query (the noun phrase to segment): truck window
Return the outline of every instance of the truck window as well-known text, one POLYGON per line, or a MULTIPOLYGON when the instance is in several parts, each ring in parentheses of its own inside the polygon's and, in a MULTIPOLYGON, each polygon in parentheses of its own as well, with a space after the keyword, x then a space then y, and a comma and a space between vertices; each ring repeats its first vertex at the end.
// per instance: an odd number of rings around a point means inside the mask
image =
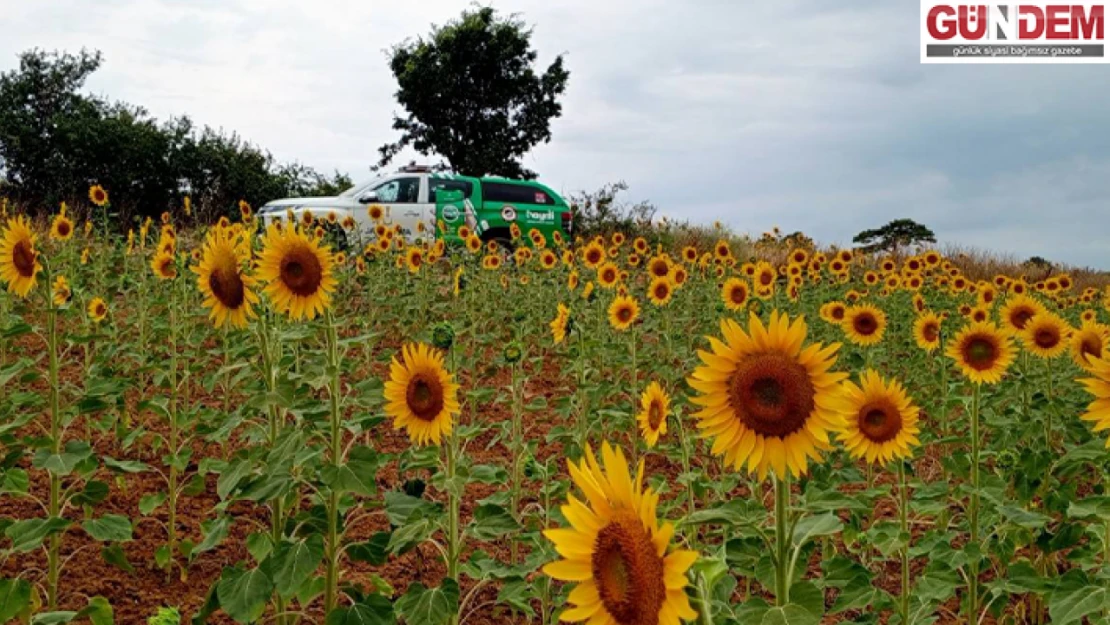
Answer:
POLYGON ((419 203, 420 177, 395 178, 384 182, 373 189, 377 193, 379 202, 386 203, 419 203))
POLYGON ((440 178, 429 179, 431 197, 431 201, 435 201, 435 192, 440 189, 447 190, 455 190, 462 191, 465 199, 472 197, 473 186, 470 181, 446 179, 440 178))
POLYGON ((482 188, 485 202, 502 202, 511 204, 538 205, 551 205, 555 203, 552 197, 540 188, 522 184, 508 184, 492 182, 482 182, 482 188))

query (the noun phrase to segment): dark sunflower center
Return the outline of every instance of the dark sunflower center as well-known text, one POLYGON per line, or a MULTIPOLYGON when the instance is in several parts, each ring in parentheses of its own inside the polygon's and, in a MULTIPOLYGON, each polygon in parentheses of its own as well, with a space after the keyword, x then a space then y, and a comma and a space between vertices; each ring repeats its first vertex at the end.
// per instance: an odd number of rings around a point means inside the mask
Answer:
POLYGON ((432 421, 442 412, 444 405, 444 389, 438 378, 427 373, 421 372, 415 374, 409 382, 406 392, 406 403, 415 416, 424 421, 432 421))
POLYGON ((289 252, 282 258, 280 268, 280 278, 285 286, 297 296, 306 297, 315 294, 321 285, 323 274, 323 268, 318 258, 307 247, 299 247, 289 252))
POLYGON ((653 542, 636 515, 625 511, 618 511, 611 522, 600 530, 597 537, 591 562, 593 579, 597 587, 604 608, 618 625, 657 625, 659 614, 666 597, 666 588, 664 582, 664 562, 657 554, 653 542))
POLYGON ((652 265, 652 272, 655 277, 661 277, 665 276, 669 273, 669 269, 666 264, 661 262, 657 262, 652 265))
POLYGON ((773 278, 768 271, 760 274, 759 280, 762 285, 766 286, 771 284, 773 278))
POLYGON ((855 331, 859 334, 865 336, 869 336, 875 333, 878 329, 878 323, 876 318, 871 314, 866 312, 856 315, 853 319, 852 324, 855 331))
POLYGON ((661 402, 657 399, 653 399, 650 404, 648 410, 648 421, 649 427, 653 430, 658 430, 664 418, 663 408, 661 402))
POLYGON ((888 401, 880 400, 863 406, 858 413, 858 426, 861 432, 872 442, 881 443, 894 439, 902 428, 902 416, 895 406, 888 401))
POLYGON ((1102 341, 1099 337, 1092 335, 1084 337, 1080 343, 1080 352, 1085 356, 1091 356, 1097 358, 1101 357, 1103 349, 1102 341))
POLYGON ((63 237, 68 236, 71 231, 71 228, 69 223, 65 221, 60 221, 57 227, 58 234, 63 237))
POLYGON ((94 309, 94 314, 98 317, 102 317, 106 315, 106 308, 105 304, 101 303, 97 303, 94 309))
POLYGON ((601 255, 599 251, 595 250, 590 250, 587 255, 587 260, 592 263, 596 263, 600 261, 601 255))
POLYGON ((176 270, 173 258, 165 258, 159 268, 161 275, 170 277, 174 277, 176 274, 176 270))
POLYGON ((977 370, 986 370, 992 368, 1000 355, 1000 349, 996 342, 992 337, 977 335, 969 338, 965 343, 963 352, 965 360, 969 366, 977 370))
POLYGON ((604 282, 609 283, 616 281, 616 273, 613 269, 608 269, 603 273, 602 278, 604 282))
POLYGON ((845 313, 845 309, 841 307, 834 307, 831 311, 831 317, 834 319, 839 321, 844 319, 845 313))
POLYGON ((1057 329, 1052 327, 1038 328, 1034 335, 1034 340, 1037 345, 1042 348, 1047 349, 1053 348, 1059 344, 1061 336, 1057 329))
POLYGON ((1027 323, 1034 315, 1034 311, 1024 308, 1020 308, 1011 315, 1011 321, 1014 326, 1019 329, 1023 329, 1027 323))
POLYGON ((753 356, 739 364, 730 382, 729 397, 731 406, 744 424, 758 434, 783 438, 801 429, 815 408, 815 389, 804 366, 781 354, 769 353, 753 356))
POLYGON ((922 333, 925 339, 930 342, 933 342, 937 340, 939 335, 939 327, 934 323, 930 322, 925 324, 922 329, 922 333))
POLYGON ((29 278, 34 275, 36 260, 36 253, 29 242, 25 240, 21 240, 15 244, 12 254, 13 263, 17 271, 21 277, 29 278))
POLYGON ((745 290, 741 287, 737 286, 732 288, 730 294, 730 299, 733 303, 738 304, 742 304, 746 299, 746 294, 745 290))
POLYGON ((632 309, 627 306, 623 306, 618 308, 616 316, 618 320, 622 323, 626 323, 630 321, 632 317, 632 309))
POLYGON ((655 286, 655 297, 660 300, 665 299, 669 294, 669 287, 665 284, 662 283, 655 286))
POLYGON ((214 268, 209 275, 208 284, 213 296, 229 309, 239 309, 245 301, 245 287, 237 268, 230 264, 214 268))

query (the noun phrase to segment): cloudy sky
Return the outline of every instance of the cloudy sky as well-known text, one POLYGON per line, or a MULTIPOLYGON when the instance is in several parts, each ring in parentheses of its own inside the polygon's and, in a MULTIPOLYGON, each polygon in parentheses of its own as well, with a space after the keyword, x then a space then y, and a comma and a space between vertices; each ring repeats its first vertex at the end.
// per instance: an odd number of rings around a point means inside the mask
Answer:
MULTIPOLYGON (((562 117, 553 123, 553 142, 534 149, 526 163, 554 188, 567 193, 622 179, 630 185, 627 200, 651 199, 668 215, 697 222, 723 221, 739 231, 802 230, 827 243, 848 243, 855 232, 906 216, 933 227, 941 241, 1110 269, 1110 124, 1106 117, 1110 68, 1104 66, 922 66, 918 61, 919 4, 912 0, 780 0, 757 3, 722 0, 499 0, 494 6, 534 24, 534 44, 544 65, 563 53, 571 75, 562 117)), ((107 61, 87 86, 96 93, 142 105, 159 117, 187 114, 199 123, 236 131, 283 159, 365 178, 378 146, 396 137, 390 129, 395 84, 386 64, 385 49, 458 15, 468 2, 356 0, 0 0, 0 70, 15 66, 17 52, 33 47, 76 51, 83 46, 102 50, 107 61)))

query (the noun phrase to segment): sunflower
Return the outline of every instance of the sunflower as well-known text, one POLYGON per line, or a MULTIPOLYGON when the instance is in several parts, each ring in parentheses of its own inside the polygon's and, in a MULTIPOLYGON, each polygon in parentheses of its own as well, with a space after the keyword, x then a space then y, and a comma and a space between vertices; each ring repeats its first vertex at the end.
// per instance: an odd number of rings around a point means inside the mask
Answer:
POLYGON ((885 312, 878 308, 867 304, 861 304, 847 308, 842 326, 847 337, 854 343, 861 346, 870 346, 879 343, 883 338, 887 324, 887 317, 885 312))
POLYGON ((641 255, 645 255, 648 251, 649 247, 647 241, 642 237, 637 237, 633 242, 633 248, 637 253, 641 255))
POLYGON ((664 256, 655 256, 649 260, 647 267, 649 275, 656 278, 669 276, 671 269, 671 264, 669 259, 664 256))
POLYGON ((1110 346, 1110 327, 1096 322, 1084 322, 1080 328, 1072 333, 1070 341, 1070 351, 1072 358, 1081 368, 1091 371, 1091 360, 1106 357, 1110 346))
POLYGON ((635 299, 626 295, 618 295, 609 306, 608 311, 608 318, 612 328, 622 331, 627 330, 636 320, 639 314, 639 306, 635 299))
POLYGON ((693 263, 697 261, 699 254, 697 248, 693 246, 687 246, 683 248, 682 255, 683 260, 687 263, 693 263))
POLYGON ((675 266, 672 270, 670 277, 671 282, 673 283, 675 287, 680 287, 684 285, 688 279, 689 275, 685 267, 681 266, 675 266))
POLYGON ((548 270, 553 269, 558 263, 558 257, 552 250, 544 250, 540 255, 540 264, 543 269, 548 270))
POLYGON ((406 249, 405 256, 405 264, 411 273, 418 273, 425 262, 424 251, 419 247, 415 246, 411 246, 406 249))
POLYGON ((94 185, 90 187, 88 194, 90 201, 98 207, 102 207, 108 203, 108 193, 99 185, 94 185))
POLYGON ((1020 332, 1033 317, 1046 311, 1041 303, 1026 295, 1016 295, 1007 299, 1000 312, 1000 317, 1004 326, 1016 332, 1020 332))
POLYGON ((916 317, 913 328, 913 333, 916 344, 922 349, 930 353, 936 350, 940 345, 940 336, 941 320, 935 313, 928 311, 916 317))
POLYGON ((567 289, 573 291, 578 287, 579 283, 579 275, 577 270, 572 270, 568 276, 567 283, 567 289))
POLYGON ((667 418, 669 414, 670 397, 658 382, 652 381, 641 395, 641 411, 637 414, 636 419, 640 427, 641 433, 648 447, 653 449, 661 435, 667 434, 667 418))
POLYGON ((25 298, 37 282, 37 273, 42 270, 35 247, 37 237, 31 230, 29 221, 24 215, 8 219, 6 228, 0 241, 0 279, 7 283, 8 291, 25 298))
POLYGON ((54 281, 52 292, 52 299, 55 306, 60 307, 69 302, 72 297, 72 291, 65 276, 59 274, 54 281))
POLYGON ((753 282, 757 291, 765 290, 769 290, 773 291, 777 274, 776 269, 770 264, 765 262, 761 262, 757 264, 753 278, 753 282))
POLYGON ((105 319, 108 313, 108 309, 107 305, 103 299, 99 297, 94 297, 89 303, 87 309, 88 315, 90 320, 95 323, 99 323, 105 319))
POLYGON ((597 270, 597 281, 599 286, 606 289, 610 289, 615 288, 620 279, 620 272, 616 265, 610 262, 604 262, 597 270))
POLYGON ((1020 335, 1024 347, 1037 357, 1044 359, 1053 359, 1061 355, 1067 349, 1071 328, 1061 317, 1049 312, 1045 312, 1036 315, 1026 324, 1020 335))
POLYGON ((209 318, 218 329, 227 326, 242 328, 246 326, 248 319, 256 316, 252 307, 260 302, 253 289, 255 281, 245 270, 244 266, 250 259, 249 246, 245 250, 241 239, 229 230, 211 230, 204 243, 200 263, 190 268, 197 276, 197 288, 205 297, 203 305, 210 310, 209 318))
POLYGON ((654 278, 649 285, 647 295, 650 302, 656 306, 662 306, 666 305, 671 301, 674 290, 674 286, 668 276, 663 278, 654 278))
POLYGON ((461 412, 457 397, 458 386, 445 368, 443 354, 438 350, 424 343, 410 343, 403 346, 401 362, 394 357, 391 364, 390 379, 385 384, 383 395, 387 402, 385 408, 386 413, 394 419, 394 429, 405 429, 413 443, 420 445, 439 445, 443 437, 451 434, 454 416, 461 412))
POLYGON ((549 323, 552 333, 554 343, 558 344, 564 341, 568 330, 568 326, 570 319, 570 309, 562 303, 558 305, 556 317, 549 323))
POLYGON ((542 572, 554 579, 578 584, 567 597, 571 607, 560 614, 560 621, 610 625, 677 625, 683 620, 693 620, 698 614, 691 608, 685 589, 688 583, 687 571, 697 559, 696 552, 685 550, 667 551, 675 529, 669 522, 659 526, 657 518, 658 493, 642 486, 644 466, 641 460, 634 478, 630 473, 624 453, 605 442, 602 447, 602 461, 600 465, 590 446, 579 464, 567 461, 571 477, 586 498, 585 502, 568 493, 568 503, 561 508, 569 527, 543 530, 544 536, 551 540, 562 559, 545 565, 542 572))
POLYGON ((170 280, 177 277, 177 265, 175 256, 172 250, 164 250, 155 255, 151 261, 150 266, 155 276, 162 280, 170 280))
POLYGON ((901 383, 896 380, 885 381, 876 371, 869 369, 863 373, 860 386, 848 380, 842 386, 841 411, 844 423, 837 436, 853 458, 863 458, 870 464, 880 463, 884 464, 894 459, 905 459, 911 454, 910 446, 919 446, 920 442, 917 436, 920 432, 918 425, 919 408, 913 404, 901 383))
POLYGON ((992 322, 971 323, 963 329, 950 341, 945 353, 956 362, 960 370, 968 379, 977 384, 996 384, 1015 359, 1016 350, 1009 335, 992 322))
POLYGON ((74 224, 63 212, 54 217, 51 224, 50 235, 51 239, 59 241, 64 241, 68 240, 73 236, 74 230, 74 224))
POLYGON ((592 241, 583 251, 583 262, 589 269, 597 269, 606 258, 606 252, 602 245, 592 241))
POLYGON ((843 302, 833 301, 825 304, 820 308, 819 315, 826 321, 833 324, 839 324, 843 322, 848 308, 843 302))
POLYGON ((592 301, 592 297, 594 292, 595 287, 593 281, 588 281, 584 287, 580 296, 582 299, 592 301))
POLYGON ((800 316, 792 322, 787 315, 773 310, 768 326, 754 313, 750 314, 749 333, 729 318, 721 321, 722 340, 710 336, 711 352, 699 350, 698 354, 704 364, 696 368, 687 383, 699 394, 690 398, 691 402, 703 408, 694 414, 703 437, 714 439, 711 452, 738 470, 746 463, 750 474, 757 471, 762 481, 771 468, 780 479, 789 472, 796 476, 807 473, 807 459, 820 460, 819 450, 829 450, 829 433, 840 428, 841 418, 834 408, 839 391, 839 384, 848 374, 830 372, 840 345, 804 344, 808 328, 800 316))
POLYGON ((721 292, 721 297, 727 309, 731 311, 735 311, 743 309, 747 303, 750 296, 750 287, 746 281, 737 277, 731 277, 723 284, 721 292))
POLYGON ((262 250, 258 263, 257 277, 266 283, 264 291, 277 309, 295 320, 305 318, 310 320, 323 313, 330 305, 330 295, 338 283, 332 274, 332 258, 328 247, 292 228, 286 229, 280 232, 271 227, 267 230, 262 242, 262 250))

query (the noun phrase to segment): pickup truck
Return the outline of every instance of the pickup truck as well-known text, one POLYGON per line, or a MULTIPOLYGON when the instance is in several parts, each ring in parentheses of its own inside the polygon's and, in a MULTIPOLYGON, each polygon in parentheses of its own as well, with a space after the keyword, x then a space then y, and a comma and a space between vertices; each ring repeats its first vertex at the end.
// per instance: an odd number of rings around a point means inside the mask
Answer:
POLYGON ((458 239, 458 228, 465 224, 484 241, 494 240, 506 243, 511 240, 510 225, 516 222, 525 235, 534 227, 550 240, 553 231, 558 230, 567 238, 571 234, 573 217, 567 202, 550 188, 533 181, 521 181, 490 177, 471 177, 433 171, 422 166, 407 166, 394 173, 362 182, 333 197, 290 198, 271 201, 261 207, 258 214, 265 224, 283 219, 290 210, 298 220, 306 210, 320 218, 333 211, 340 222, 348 216, 353 217, 364 241, 373 240, 375 223, 367 211, 372 204, 382 206, 384 215, 382 221, 387 225, 397 225, 408 240, 442 238, 450 242, 458 239))

